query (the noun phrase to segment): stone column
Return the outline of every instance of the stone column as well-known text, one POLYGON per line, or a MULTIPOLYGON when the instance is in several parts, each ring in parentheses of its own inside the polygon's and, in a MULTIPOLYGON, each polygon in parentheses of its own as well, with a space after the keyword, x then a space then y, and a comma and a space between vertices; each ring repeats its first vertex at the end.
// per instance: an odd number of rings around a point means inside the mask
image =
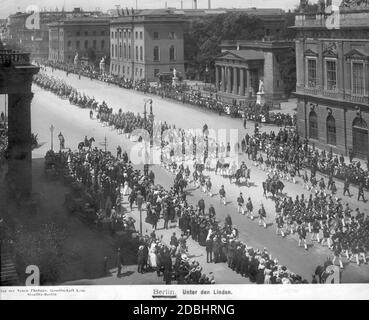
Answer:
POLYGON ((244 79, 245 75, 244 70, 245 72, 244 68, 240 68, 240 81, 239 94, 240 96, 244 96, 245 94, 245 86, 244 79))
POLYGON ((231 87, 231 67, 227 67, 227 93, 231 93, 232 88, 231 87))
POLYGON ((221 91, 224 92, 225 92, 226 89, 225 84, 226 79, 225 72, 225 67, 223 66, 221 66, 221 91))
POLYGON ((251 73, 250 69, 245 70, 247 71, 247 86, 248 96, 250 96, 250 91, 252 95, 253 91, 251 85, 251 73))
POLYGON ((215 79, 216 77, 215 81, 215 85, 217 92, 219 89, 219 66, 216 66, 215 69, 215 79))
POLYGON ((8 95, 9 107, 9 126, 8 135, 9 157, 8 175, 9 191, 15 195, 20 196, 23 198, 28 198, 32 191, 32 161, 31 138, 31 101, 33 97, 33 93, 29 92, 27 93, 14 93, 8 95))
POLYGON ((236 67, 234 67, 233 70, 233 84, 232 93, 236 95, 238 94, 238 83, 237 79, 238 81, 237 72, 238 68, 236 67))

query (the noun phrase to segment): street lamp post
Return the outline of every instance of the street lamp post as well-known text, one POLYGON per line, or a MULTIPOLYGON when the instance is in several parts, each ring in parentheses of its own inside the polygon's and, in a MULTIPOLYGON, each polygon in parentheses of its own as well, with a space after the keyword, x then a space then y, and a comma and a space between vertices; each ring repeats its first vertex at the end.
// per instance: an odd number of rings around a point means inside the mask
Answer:
POLYGON ((53 137, 54 127, 52 124, 50 128, 51 136, 51 149, 53 152, 53 137))

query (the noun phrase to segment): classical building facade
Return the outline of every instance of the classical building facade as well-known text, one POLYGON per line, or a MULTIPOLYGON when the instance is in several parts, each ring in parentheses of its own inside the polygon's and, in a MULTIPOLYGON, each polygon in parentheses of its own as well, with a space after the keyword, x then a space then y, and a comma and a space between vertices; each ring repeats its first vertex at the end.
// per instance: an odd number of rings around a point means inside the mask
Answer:
POLYGON ((294 48, 293 42, 279 41, 226 41, 221 44, 222 50, 221 55, 217 57, 215 64, 215 82, 218 95, 224 100, 231 100, 235 99, 240 101, 251 100, 255 100, 259 85, 260 79, 264 85, 265 101, 271 103, 277 103, 286 99, 285 92, 285 85, 281 73, 279 62, 279 58, 294 48))
POLYGON ((110 30, 110 73, 134 80, 158 81, 157 74, 168 72, 172 72, 175 68, 178 74, 184 75, 184 46, 183 38, 184 20, 178 15, 173 13, 169 10, 144 10, 137 12, 127 12, 126 15, 115 19, 111 21, 110 30))
POLYGON ((298 119, 298 130, 301 136, 305 137, 317 146, 347 155, 351 148, 357 157, 366 158, 369 151, 369 137, 368 133, 369 117, 369 1, 342 1, 339 13, 327 14, 322 13, 310 14, 301 13, 296 16, 295 27, 297 31, 296 46, 296 56, 297 74, 296 95, 298 99, 297 115, 298 119))
POLYGON ((49 29, 48 24, 67 19, 90 15, 101 15, 101 12, 95 11, 86 12, 81 10, 80 8, 76 8, 72 11, 52 11, 30 12, 18 12, 9 16, 7 20, 7 42, 21 48, 26 52, 31 52, 31 59, 48 59, 49 55, 49 29))
POLYGON ((77 52, 80 58, 94 56, 96 61, 105 56, 109 56, 110 39, 109 34, 109 27, 110 19, 99 17, 77 17, 50 24, 49 25, 49 61, 72 63, 77 52))

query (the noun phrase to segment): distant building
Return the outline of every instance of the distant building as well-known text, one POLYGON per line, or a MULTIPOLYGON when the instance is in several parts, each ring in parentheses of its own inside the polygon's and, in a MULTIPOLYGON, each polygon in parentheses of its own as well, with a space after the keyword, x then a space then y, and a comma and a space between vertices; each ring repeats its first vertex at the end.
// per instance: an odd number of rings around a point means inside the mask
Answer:
POLYGON ((31 59, 47 59, 49 55, 49 31, 48 24, 66 19, 80 16, 101 15, 101 12, 94 11, 92 12, 83 12, 80 8, 76 8, 72 11, 49 11, 33 12, 35 13, 18 12, 9 16, 7 25, 8 37, 8 42, 11 44, 21 48, 25 51, 31 53, 31 59))
POLYGON ((77 52, 80 58, 84 58, 92 60, 96 62, 105 56, 109 56, 109 19, 100 17, 77 17, 49 24, 49 60, 57 62, 73 63, 77 52))
POLYGON ((184 21, 180 15, 174 14, 169 10, 145 10, 134 12, 126 10, 125 15, 111 21, 110 30, 110 73, 134 80, 138 80, 157 81, 160 73, 172 72, 176 69, 178 75, 184 75, 184 41, 183 37, 184 21))
POLYGON ((215 74, 216 78, 215 82, 219 97, 226 101, 228 100, 247 101, 255 101, 259 86, 259 81, 262 80, 264 85, 265 99, 266 102, 276 104, 286 99, 284 81, 281 75, 281 69, 278 61, 289 51, 294 47, 294 42, 278 41, 225 41, 221 43, 222 54, 215 59, 215 74))
POLYGON ((298 130, 301 136, 308 138, 314 144, 319 147, 345 154, 351 149, 357 157, 366 158, 369 153, 369 53, 369 1, 351 0, 341 3, 339 14, 328 15, 321 13, 307 14, 302 12, 296 16, 295 28, 297 32, 296 47, 297 80, 296 95, 298 99, 298 130))

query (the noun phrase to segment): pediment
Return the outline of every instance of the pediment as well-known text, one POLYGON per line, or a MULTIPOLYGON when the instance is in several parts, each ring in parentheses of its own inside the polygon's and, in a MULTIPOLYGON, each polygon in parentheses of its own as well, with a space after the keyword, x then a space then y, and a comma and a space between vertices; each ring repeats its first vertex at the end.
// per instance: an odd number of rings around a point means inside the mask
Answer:
POLYGON ((307 49, 304 53, 305 56, 318 56, 318 53, 310 49, 307 49))
POLYGON ((245 59, 233 53, 229 52, 225 52, 223 53, 216 58, 217 59, 232 60, 245 61, 245 59))
POLYGON ((358 49, 353 49, 351 50, 345 54, 346 61, 347 60, 368 60, 369 62, 369 54, 366 53, 358 49))

